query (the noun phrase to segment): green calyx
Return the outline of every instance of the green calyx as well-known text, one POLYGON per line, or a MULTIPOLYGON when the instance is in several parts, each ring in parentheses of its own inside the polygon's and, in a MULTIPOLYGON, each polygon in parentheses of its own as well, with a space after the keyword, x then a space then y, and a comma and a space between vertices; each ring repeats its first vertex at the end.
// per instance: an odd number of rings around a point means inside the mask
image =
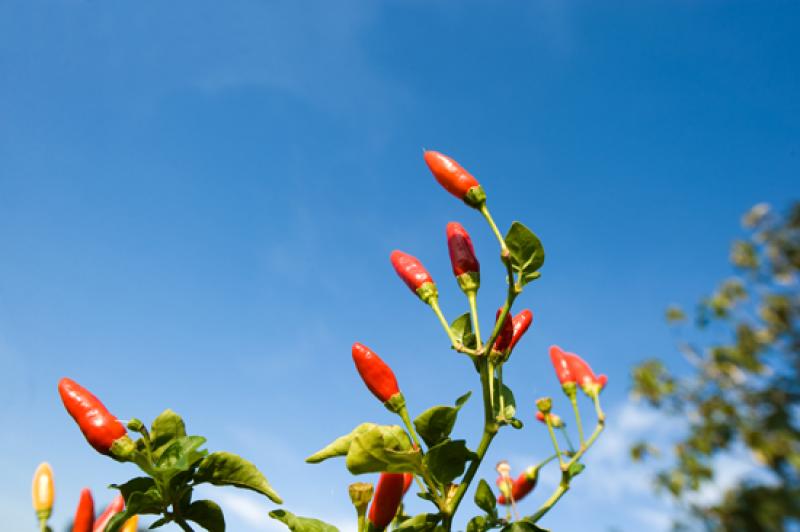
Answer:
POLYGON ((371 483, 360 482, 354 483, 349 486, 349 495, 354 506, 359 514, 365 512, 373 496, 374 488, 371 483))
POLYGON ((456 278, 459 285, 461 289, 464 293, 468 295, 472 293, 476 293, 479 288, 480 284, 480 272, 467 272, 460 275, 456 278))
POLYGON ((402 393, 398 392, 390 397, 387 401, 383 403, 386 408, 390 411, 394 413, 399 413, 406 406, 406 402, 402 393))
POLYGON ((463 198, 463 201, 468 205, 474 208, 479 209, 485 204, 486 200, 486 194, 482 186, 478 185, 469 189, 463 198))
POLYGON ((130 461, 132 456, 136 451, 136 445, 132 439, 128 436, 124 435, 113 442, 110 450, 109 451, 112 458, 118 461, 123 462, 130 461))
POLYGON ((417 295, 421 300, 430 305, 432 301, 438 299, 438 290, 436 286, 433 282, 424 282, 416 291, 417 295))
POLYGON ((552 399, 549 397, 543 397, 536 400, 536 405, 539 411, 544 414, 548 414, 551 410, 552 406, 552 399))
POLYGON ((576 396, 577 390, 577 386, 575 382, 567 382, 562 385, 562 389, 567 396, 571 399, 576 396))

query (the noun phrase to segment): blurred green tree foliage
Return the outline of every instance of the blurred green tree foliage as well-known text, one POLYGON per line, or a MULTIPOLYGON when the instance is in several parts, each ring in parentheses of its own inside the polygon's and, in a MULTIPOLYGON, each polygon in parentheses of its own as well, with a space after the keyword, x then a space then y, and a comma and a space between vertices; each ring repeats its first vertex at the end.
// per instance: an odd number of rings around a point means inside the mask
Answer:
MULTIPOLYGON (((687 506, 690 524, 676 522, 677 528, 701 524, 706 530, 745 531, 772 531, 797 530, 800 525, 800 331, 798 320, 800 313, 800 202, 795 202, 783 216, 763 204, 756 205, 742 219, 748 237, 734 242, 730 257, 737 276, 723 282, 710 296, 702 300, 690 317, 678 307, 669 307, 666 320, 679 329, 679 348, 692 368, 675 376, 659 359, 646 360, 633 370, 633 394, 663 413, 685 420, 686 433, 678 434, 665 468, 656 475, 655 484, 687 506), (703 503, 692 495, 723 472, 715 470, 715 459, 745 448, 762 467, 727 491, 715 503, 703 503)), ((630 449, 634 460, 641 460, 660 452, 653 442, 641 441, 630 449)))

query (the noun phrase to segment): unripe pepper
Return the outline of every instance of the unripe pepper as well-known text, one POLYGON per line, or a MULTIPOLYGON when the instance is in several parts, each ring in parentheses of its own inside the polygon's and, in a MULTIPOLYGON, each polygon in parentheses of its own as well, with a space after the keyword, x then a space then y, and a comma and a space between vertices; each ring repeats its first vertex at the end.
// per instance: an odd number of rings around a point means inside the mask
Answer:
POLYGON ((456 277, 460 287, 465 293, 476 292, 480 284, 480 265, 475 253, 473 245, 470 236, 464 228, 459 224, 455 222, 449 222, 446 228, 448 247, 453 272, 456 277))
POLYGON ((370 508, 368 519, 375 530, 380 531, 384 530, 391 522, 396 514, 404 494, 405 478, 405 474, 401 473, 381 473, 370 508))
POLYGON ((76 422, 87 440, 97 451, 103 454, 110 455, 111 448, 115 441, 127 435, 126 429, 115 416, 111 414, 97 398, 87 390, 69 378, 62 378, 58 385, 60 395, 66 409, 76 422))
POLYGON ((126 521, 121 527, 119 532, 137 532, 138 528, 139 515, 137 514, 126 520, 126 521))
POLYGON ((81 492, 73 523, 73 527, 72 532, 92 532, 94 521, 94 502, 91 492, 88 488, 84 488, 81 492))
POLYGON ((434 282, 431 276, 418 259, 408 254, 398 250, 391 252, 390 259, 392 264, 397 274, 414 293, 421 299, 427 303, 438 297, 438 291, 434 282))
POLYGON ((34 473, 32 485, 32 500, 33 508, 36 513, 40 523, 46 523, 51 514, 54 500, 54 486, 53 473, 52 469, 48 463, 44 462, 39 465, 34 473))
POLYGON ((429 150, 424 153, 425 162, 436 179, 446 190, 472 207, 478 208, 485 203, 486 197, 485 193, 476 179, 458 163, 451 158, 439 152, 429 150))
POLYGON ((385 403, 400 393, 399 387, 395 376, 390 367, 376 354, 372 350, 360 343, 357 342, 352 345, 352 355, 357 370, 368 388, 381 402, 385 403))
POLYGON ((97 519, 94 524, 93 532, 104 532, 107 525, 115 515, 124 510, 125 504, 122 495, 117 495, 97 519))
MULTIPOLYGON (((538 478, 538 468, 532 466, 518 476, 513 482, 511 486, 511 497, 515 502, 519 501, 530 493, 536 486, 538 478)), ((511 501, 503 494, 502 494, 497 497, 498 504, 510 504, 511 501)))

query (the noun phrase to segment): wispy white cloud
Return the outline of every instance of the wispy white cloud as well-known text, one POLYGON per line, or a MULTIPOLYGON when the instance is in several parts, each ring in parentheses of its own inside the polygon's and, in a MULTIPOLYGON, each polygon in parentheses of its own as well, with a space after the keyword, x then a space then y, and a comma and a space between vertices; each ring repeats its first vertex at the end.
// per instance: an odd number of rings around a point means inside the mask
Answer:
MULTIPOLYGON (((217 499, 224 511, 247 525, 248 529, 279 532, 284 532, 288 530, 285 525, 268 516, 269 510, 265 504, 253 499, 249 495, 232 492, 226 492, 217 495, 217 499)), ((357 528, 357 520, 347 517, 340 516, 330 519, 322 517, 322 520, 337 527, 341 532, 348 532, 357 528)), ((302 509, 292 509, 292 513, 301 516, 305 515, 302 509)))

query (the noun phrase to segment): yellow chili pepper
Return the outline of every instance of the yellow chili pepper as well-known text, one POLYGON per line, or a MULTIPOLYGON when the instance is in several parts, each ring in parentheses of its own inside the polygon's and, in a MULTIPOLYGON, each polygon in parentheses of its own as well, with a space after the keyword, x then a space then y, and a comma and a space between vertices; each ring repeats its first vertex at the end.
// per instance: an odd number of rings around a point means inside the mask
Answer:
POLYGON ((41 529, 44 530, 47 522, 52 512, 54 497, 54 488, 53 473, 49 464, 45 462, 39 465, 36 470, 33 478, 32 489, 32 496, 33 508, 39 520, 41 529))
POLYGON ((124 524, 120 530, 120 532, 135 532, 137 531, 139 516, 135 515, 128 519, 124 524))

